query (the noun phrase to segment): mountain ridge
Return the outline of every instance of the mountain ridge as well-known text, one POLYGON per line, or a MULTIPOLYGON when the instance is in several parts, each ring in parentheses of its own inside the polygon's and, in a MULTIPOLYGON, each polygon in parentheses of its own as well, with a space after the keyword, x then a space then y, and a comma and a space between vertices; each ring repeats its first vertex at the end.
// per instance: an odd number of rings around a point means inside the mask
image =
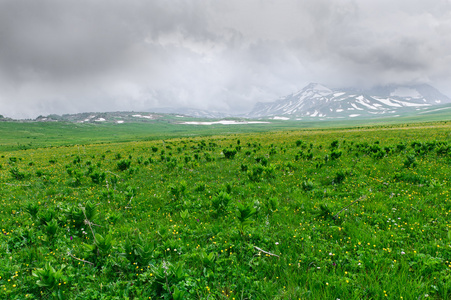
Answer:
MULTIPOLYGON (((46 122, 63 121, 79 123, 92 123, 113 122, 117 123, 130 122, 151 122, 165 118, 164 115, 172 115, 177 118, 187 117, 209 119, 234 118, 261 119, 288 119, 297 120, 308 119, 312 120, 364 118, 387 117, 397 117, 403 115, 418 115, 435 111, 448 110, 451 105, 451 99, 443 94, 433 87, 427 84, 409 85, 390 85, 374 87, 369 89, 347 88, 331 88, 319 83, 310 83, 302 89, 289 95, 281 97, 271 102, 257 102, 249 113, 228 113, 211 111, 187 107, 169 108, 155 108, 146 110, 142 112, 125 111, 119 112, 87 112, 71 114, 40 116, 35 119, 26 119, 18 121, 37 121, 46 122)), ((14 121, 14 119, 0 116, 0 121, 14 121)))
POLYGON ((361 89, 333 89, 318 83, 310 83, 301 90, 271 102, 264 103, 260 102, 256 104, 251 112, 245 116, 252 118, 283 116, 289 117, 338 118, 371 117, 385 115, 387 116, 401 114, 431 107, 441 104, 451 103, 451 99, 441 93, 436 89, 431 86, 426 84, 416 85, 394 85, 375 87, 367 90, 361 89))

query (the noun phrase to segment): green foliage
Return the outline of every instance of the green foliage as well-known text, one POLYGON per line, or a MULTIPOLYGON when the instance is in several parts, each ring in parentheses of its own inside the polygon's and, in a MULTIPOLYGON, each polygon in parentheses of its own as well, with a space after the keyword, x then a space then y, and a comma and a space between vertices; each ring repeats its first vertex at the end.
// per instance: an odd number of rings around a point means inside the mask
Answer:
POLYGON ((248 170, 247 173, 249 180, 253 181, 254 182, 258 182, 264 179, 271 179, 275 177, 275 167, 270 165, 269 166, 265 166, 258 164, 260 165, 254 165, 251 170, 248 170))
POLYGON ((334 150, 333 152, 332 150, 330 157, 332 160, 336 160, 336 159, 340 158, 341 154, 342 156, 342 151, 338 151, 334 150))
POLYGON ((37 217, 41 224, 48 224, 55 218, 56 214, 55 210, 51 209, 46 209, 48 210, 41 210, 37 215, 37 217))
POLYGON ((339 141, 337 140, 335 140, 331 143, 330 148, 333 149, 337 149, 339 146, 339 141))
POLYGON ((136 239, 132 237, 127 237, 123 246, 126 258, 132 263, 137 264, 141 266, 146 265, 150 262, 153 256, 155 247, 154 248, 154 244, 149 241, 144 240, 141 236, 137 236, 139 237, 136 239))
POLYGON ((213 267, 214 262, 216 258, 216 256, 214 252, 207 253, 204 249, 201 249, 199 254, 199 258, 203 266, 208 267, 213 267))
POLYGON ((90 201, 88 200, 85 205, 84 210, 84 215, 86 219, 92 221, 96 218, 97 214, 96 205, 90 201))
POLYGON ((63 271, 66 266, 63 263, 58 270, 52 267, 50 263, 46 263, 44 267, 36 270, 32 272, 32 275, 37 278, 36 284, 40 287, 45 288, 51 290, 58 288, 62 281, 66 280, 63 271))
POLYGON ((17 180, 21 180, 25 178, 26 176, 26 174, 18 169, 18 167, 12 167, 9 171, 12 177, 17 180))
POLYGON ((311 181, 310 180, 308 181, 303 181, 302 183, 302 187, 304 191, 310 191, 314 189, 315 188, 315 184, 311 181))
POLYGON ((393 178, 398 181, 402 181, 414 184, 428 184, 429 182, 428 180, 420 175, 413 173, 404 173, 396 172, 393 178))
POLYGON ((340 170, 338 171, 337 171, 333 179, 333 183, 336 184, 340 184, 346 179, 347 173, 347 172, 340 170))
POLYGON ((52 220, 48 222, 45 228, 46 233, 51 237, 53 237, 57 232, 58 228, 58 224, 56 219, 52 219, 52 220))
POLYGON ((230 149, 224 148, 223 151, 223 153, 226 159, 233 159, 237 153, 237 150, 235 149, 230 149))
POLYGON ((327 219, 333 219, 332 211, 330 209, 327 205, 321 204, 319 207, 318 217, 320 218, 327 219))
POLYGON ((94 238, 94 243, 92 244, 83 243, 82 245, 87 256, 94 264, 102 264, 109 255, 110 255, 114 245, 115 241, 112 236, 113 235, 108 234, 104 236, 98 233, 95 233, 94 238))
POLYGON ((98 184, 100 184, 105 180, 106 176, 105 172, 101 172, 95 171, 89 175, 93 183, 98 184))
POLYGON ((404 167, 407 168, 414 168, 417 164, 415 155, 411 154, 410 154, 408 155, 407 155, 403 163, 404 167))
POLYGON ((174 265, 167 261, 163 260, 161 264, 157 265, 152 265, 150 269, 154 278, 152 281, 151 286, 152 294, 156 297, 164 299, 183 299, 185 292, 181 290, 178 286, 186 277, 186 272, 184 269, 184 263, 179 263, 174 265))
MULTIPOLYGON (((80 170, 76 169, 78 170, 74 170, 73 174, 72 171, 69 175, 73 177, 72 181, 70 181, 70 185, 74 187, 79 187, 82 183, 83 177, 84 177, 83 173, 80 170)), ((70 170, 69 168, 68 170, 70 170)))
POLYGON ((62 211, 65 213, 70 225, 79 229, 83 226, 85 218, 82 209, 78 207, 74 206, 71 207, 67 208, 66 209, 62 211))
POLYGON ((269 209, 272 211, 276 211, 279 207, 279 202, 277 198, 276 197, 272 197, 270 198, 269 199, 269 209))
POLYGON ((170 192, 169 192, 174 198, 175 199, 179 199, 185 195, 187 190, 187 183, 184 181, 182 181, 178 184, 170 186, 170 192))
POLYGON ((256 210, 251 203, 246 203, 248 204, 239 204, 237 207, 237 219, 238 219, 240 223, 239 225, 241 234, 244 234, 245 230, 253 223, 252 217, 256 214, 256 210))
POLYGON ((206 184, 202 182, 198 182, 195 188, 196 193, 197 192, 202 192, 206 190, 206 184))
POLYGON ((39 210, 39 205, 35 202, 30 202, 25 206, 25 210, 33 217, 31 218, 35 218, 39 210))
POLYGON ((121 171, 124 171, 130 168, 131 162, 130 160, 122 160, 117 163, 117 169, 121 171))
POLYGON ((226 212, 228 204, 232 200, 232 196, 226 192, 222 191, 212 198, 211 203, 212 207, 217 215, 219 215, 226 212))

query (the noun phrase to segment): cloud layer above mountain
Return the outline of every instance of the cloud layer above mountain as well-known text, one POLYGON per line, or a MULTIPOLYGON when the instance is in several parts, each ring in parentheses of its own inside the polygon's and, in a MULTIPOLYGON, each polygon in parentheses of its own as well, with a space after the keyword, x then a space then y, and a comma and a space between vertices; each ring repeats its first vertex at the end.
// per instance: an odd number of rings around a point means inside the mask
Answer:
POLYGON ((170 106, 184 106, 229 112, 248 111, 257 101, 269 101, 300 89, 311 80, 333 86, 350 86, 369 87, 374 85, 395 84, 430 83, 450 96, 451 32, 451 0, 401 0, 397 1, 379 0, 358 1, 344 0, 249 0, 245 1, 185 0, 74 1, 44 0, 0 1, 0 114, 13 117, 34 117, 39 114, 121 110, 139 110, 170 106))

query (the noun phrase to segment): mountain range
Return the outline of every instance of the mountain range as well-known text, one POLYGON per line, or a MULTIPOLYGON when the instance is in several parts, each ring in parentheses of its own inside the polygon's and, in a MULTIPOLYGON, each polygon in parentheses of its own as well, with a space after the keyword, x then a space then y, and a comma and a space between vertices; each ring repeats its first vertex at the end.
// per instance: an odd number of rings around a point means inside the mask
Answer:
POLYGON ((245 115, 250 118, 276 117, 295 118, 322 118, 326 119, 343 118, 364 118, 382 116, 388 117, 407 113, 418 112, 436 107, 442 104, 446 104, 451 103, 451 99, 441 93, 436 89, 431 86, 426 84, 406 86, 397 86, 393 85, 373 88, 368 90, 350 89, 333 89, 317 83, 311 83, 298 92, 292 94, 281 98, 275 101, 266 103, 257 103, 251 112, 245 115))
MULTIPOLYGON (((83 113, 59 115, 40 116, 33 121, 64 121, 84 123, 114 122, 118 123, 127 122, 150 122, 164 118, 164 114, 171 114, 178 119, 185 116, 197 118, 212 118, 216 119, 225 118, 272 119, 310 120, 343 119, 355 118, 360 119, 414 115, 451 111, 451 99, 443 94, 433 87, 427 84, 413 85, 393 85, 376 87, 369 89, 357 89, 353 88, 343 89, 334 89, 318 83, 310 83, 299 91, 270 102, 258 102, 250 112, 243 114, 232 114, 189 108, 154 108, 142 113, 130 112, 123 112, 83 113)), ((12 119, 0 116, 0 121, 11 121, 12 119)))

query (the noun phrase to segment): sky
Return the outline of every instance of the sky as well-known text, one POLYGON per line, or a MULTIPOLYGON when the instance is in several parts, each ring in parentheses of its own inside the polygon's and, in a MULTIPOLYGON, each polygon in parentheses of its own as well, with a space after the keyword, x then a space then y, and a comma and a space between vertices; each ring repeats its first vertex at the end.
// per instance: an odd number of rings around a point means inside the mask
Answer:
POLYGON ((451 0, 245 0, 95 0, 39 0, 0 0, 0 114, 14 118, 34 118, 40 115, 86 112, 121 111, 148 111, 160 107, 187 107, 232 113, 247 113, 258 102, 272 101, 301 89, 310 82, 318 82, 330 87, 351 87, 364 88, 380 85, 429 83, 451 97, 451 0))

